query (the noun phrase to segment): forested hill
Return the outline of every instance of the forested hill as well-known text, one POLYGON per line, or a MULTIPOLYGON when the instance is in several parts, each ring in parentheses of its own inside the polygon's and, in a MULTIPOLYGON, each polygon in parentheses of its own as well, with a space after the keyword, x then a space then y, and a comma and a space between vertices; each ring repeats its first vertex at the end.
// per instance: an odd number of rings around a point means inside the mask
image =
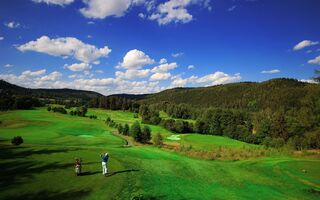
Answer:
POLYGON ((31 96, 37 98, 57 99, 64 100, 69 100, 74 99, 81 100, 87 102, 91 100, 93 98, 101 97, 102 95, 96 92, 80 90, 66 89, 33 89, 21 87, 7 82, 3 80, 0 80, 0 91, 1 93, 8 92, 14 95, 23 96, 31 96))
POLYGON ((268 108, 275 110, 281 108, 287 109, 294 107, 300 107, 301 101, 306 98, 316 98, 320 99, 320 84, 312 84, 303 82, 293 79, 279 78, 281 79, 273 79, 260 83, 250 82, 234 83, 209 87, 187 88, 176 88, 167 90, 154 94, 148 96, 140 101, 144 103, 150 104, 162 102, 168 102, 176 104, 180 104, 183 103, 195 106, 204 107, 202 106, 209 107, 229 108, 240 109, 248 109, 253 111, 268 108))

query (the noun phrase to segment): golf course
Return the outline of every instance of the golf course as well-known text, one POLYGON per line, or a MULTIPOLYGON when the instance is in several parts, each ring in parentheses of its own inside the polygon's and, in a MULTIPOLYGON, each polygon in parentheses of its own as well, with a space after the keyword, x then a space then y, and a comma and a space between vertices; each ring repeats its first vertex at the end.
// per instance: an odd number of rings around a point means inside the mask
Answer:
MULTIPOLYGON (((134 118, 134 113, 121 111, 112 111, 100 109, 89 109, 88 114, 95 114, 98 119, 93 119, 50 112, 43 108, 37 108, 30 110, 21 110, 0 112, 0 182, 1 188, 0 199, 145 199, 197 199, 201 200, 210 199, 297 199, 320 199, 320 160, 312 157, 297 157, 279 154, 235 161, 229 160, 210 160, 189 156, 163 148, 159 148, 150 144, 142 145, 124 146, 127 142, 116 134, 116 129, 108 127, 104 122, 107 116, 118 122, 131 124, 140 119, 134 118), (108 173, 105 178, 101 172, 101 166, 100 153, 108 152, 110 156, 108 164, 108 173), (81 176, 74 176, 74 161, 75 157, 81 157, 83 163, 81 176), (15 136, 21 136, 25 142, 18 146, 12 145, 10 141, 15 136)), ((192 146, 193 148, 204 151, 216 148, 237 148, 258 149, 263 147, 258 145, 249 144, 220 136, 214 136, 194 134, 181 134, 173 140, 169 140, 173 133, 157 125, 150 125, 152 135, 159 133, 163 135, 165 143, 173 142, 192 146)))

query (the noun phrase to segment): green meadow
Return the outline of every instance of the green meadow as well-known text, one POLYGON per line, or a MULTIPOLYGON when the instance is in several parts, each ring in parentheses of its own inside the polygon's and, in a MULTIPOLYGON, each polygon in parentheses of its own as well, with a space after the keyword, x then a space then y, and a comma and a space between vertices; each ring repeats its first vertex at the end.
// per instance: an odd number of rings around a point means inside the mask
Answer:
MULTIPOLYGON (((134 117, 134 113, 118 111, 109 111, 97 109, 89 109, 88 115, 93 114, 98 116, 98 120, 49 112, 45 108, 25 111, 18 111, 0 112, 0 184, 1 188, 0 199, 182 199, 197 199, 201 200, 210 199, 293 199, 320 199, 320 160, 308 158, 298 158, 286 156, 273 156, 237 161, 211 161, 185 156, 173 151, 165 150, 150 145, 127 147, 122 146, 127 142, 112 133, 113 130, 106 126, 103 120, 109 115, 114 121, 131 124, 138 119, 134 117), (107 151, 110 155, 107 177, 102 176, 100 159, 99 155, 107 151), (83 175, 78 177, 74 175, 74 157, 81 157, 83 161, 83 175), (10 142, 11 138, 18 135, 23 137, 24 143, 19 146, 13 146, 10 142)), ((206 151, 219 146, 231 148, 258 148, 252 145, 226 138, 216 136, 188 135, 180 135, 180 142, 206 151)), ((160 133, 167 137, 174 134, 158 126, 150 126, 153 133, 160 133)))

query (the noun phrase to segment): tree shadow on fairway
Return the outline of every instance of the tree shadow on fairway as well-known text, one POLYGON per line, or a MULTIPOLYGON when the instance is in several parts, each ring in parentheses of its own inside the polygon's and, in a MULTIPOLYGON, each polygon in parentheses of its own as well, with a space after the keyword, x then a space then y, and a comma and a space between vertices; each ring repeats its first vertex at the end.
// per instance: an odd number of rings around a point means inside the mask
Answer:
POLYGON ((119 171, 111 172, 106 175, 106 177, 109 177, 117 174, 131 172, 137 172, 141 170, 131 169, 129 170, 125 170, 119 171))
POLYGON ((90 191, 82 190, 78 190, 80 191, 75 191, 59 192, 43 191, 32 193, 26 193, 9 196, 5 197, 5 199, 16 200, 22 200, 20 199, 29 200, 36 200, 40 199, 51 200, 62 200, 81 199, 87 197, 90 193, 90 191))
POLYGON ((44 148, 39 150, 35 150, 25 147, 20 146, 4 145, 0 144, 0 158, 3 159, 8 159, 25 158, 32 155, 47 155, 55 153, 65 153, 74 150, 66 149, 50 149, 44 148))
POLYGON ((18 147, 6 146, 0 145, 0 188, 4 189, 11 186, 17 186, 18 184, 22 184, 28 180, 24 179, 27 178, 32 179, 34 175, 39 174, 43 172, 50 171, 55 171, 61 169, 69 168, 73 166, 73 163, 57 163, 59 162, 45 163, 45 164, 34 161, 27 157, 35 154, 43 154, 57 152, 66 152, 66 150, 47 150, 47 149, 36 151, 28 150, 28 148, 22 147, 18 147))
POLYGON ((100 171, 97 171, 93 172, 83 172, 79 175, 82 176, 88 176, 98 174, 103 172, 100 171))

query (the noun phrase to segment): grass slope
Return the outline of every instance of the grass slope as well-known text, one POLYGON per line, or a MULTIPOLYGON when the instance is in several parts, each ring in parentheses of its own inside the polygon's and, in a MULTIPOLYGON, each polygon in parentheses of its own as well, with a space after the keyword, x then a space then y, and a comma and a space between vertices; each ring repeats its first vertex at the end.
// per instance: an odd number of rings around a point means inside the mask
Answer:
MULTIPOLYGON (((286 157, 268 158, 235 162, 217 161, 208 161, 191 158, 149 146, 122 148, 123 141, 119 138, 112 135, 102 121, 51 113, 43 109, 28 111, 0 112, 0 140, 0 189, 0 199, 130 199, 135 196, 143 195, 147 200, 147 197, 155 199, 282 199, 318 199, 320 194, 308 192, 312 189, 320 189, 320 160, 298 159, 286 157), (105 151, 110 152, 109 177, 103 177, 100 172, 100 166, 99 154, 105 151), (77 156, 81 156, 84 162, 83 170, 85 175, 76 178, 73 173, 73 158, 77 156), (7 140, 16 135, 23 136, 25 143, 18 147, 11 146, 7 140), (306 173, 302 172, 302 168, 308 171, 306 173)), ((114 116, 125 114, 120 112, 113 112, 114 116)))

